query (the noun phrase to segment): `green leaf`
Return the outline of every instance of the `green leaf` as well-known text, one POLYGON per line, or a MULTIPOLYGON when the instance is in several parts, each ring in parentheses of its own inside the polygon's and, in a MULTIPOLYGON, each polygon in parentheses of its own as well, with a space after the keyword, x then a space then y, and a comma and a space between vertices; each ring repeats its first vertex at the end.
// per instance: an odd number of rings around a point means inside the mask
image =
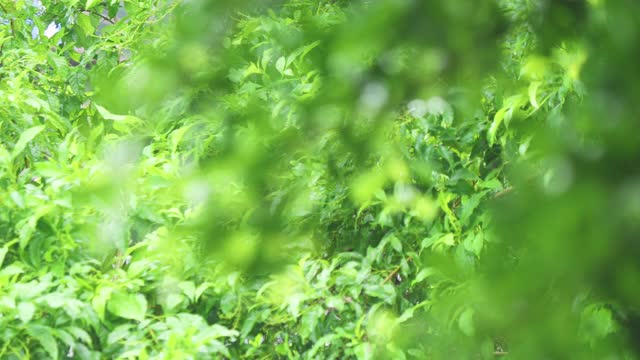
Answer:
POLYGON ((18 235, 20 248, 23 249, 28 245, 36 229, 38 222, 42 216, 46 215, 52 208, 52 206, 42 206, 37 209, 36 213, 31 216, 20 221, 17 225, 18 235))
POLYGON ((310 337, 314 332, 319 320, 323 317, 323 310, 319 306, 315 306, 302 315, 300 323, 299 332, 302 340, 304 341, 310 337))
POLYGON ((191 281, 183 281, 178 284, 178 286, 183 292, 186 296, 191 302, 195 302, 196 300, 196 289, 195 284, 191 281))
POLYGON ((283 73, 285 69, 286 65, 286 60, 284 56, 281 56, 276 62, 275 66, 277 70, 281 73, 283 73))
POLYGON ((549 63, 548 59, 540 56, 530 56, 526 61, 521 68, 520 75, 528 78, 534 80, 539 80, 543 78, 547 72, 549 67, 549 63))
POLYGON ((396 323, 399 324, 404 322, 414 317, 414 308, 409 308, 396 320, 396 323))
POLYGON ((479 231, 477 234, 471 233, 465 238, 464 242, 464 246, 466 250, 471 252, 475 254, 475 255, 479 257, 483 247, 484 239, 483 232, 479 231))
POLYGON ((185 298, 182 294, 173 293, 169 293, 164 300, 163 305, 163 310, 166 312, 170 312, 177 308, 182 302, 185 298))
POLYGON ((436 269, 429 267, 428 268, 424 268, 420 270, 420 271, 415 277, 411 284, 411 286, 413 286, 418 283, 436 274, 437 273, 436 269))
POLYGON ((492 123, 488 131, 488 139, 489 145, 493 145, 495 142, 497 132, 504 119, 507 108, 502 107, 504 108, 499 109, 498 111, 495 115, 492 123))
POLYGON ((197 287, 195 291, 195 296, 194 300, 197 301, 204 292, 205 291, 210 287, 212 287, 213 284, 212 284, 208 282, 204 282, 197 287))
POLYGON ((530 84, 530 85, 528 89, 529 100, 531 104, 535 109, 539 109, 539 105, 537 101, 537 91, 540 86, 543 83, 539 81, 535 81, 530 84))
POLYGON ((494 178, 487 180, 482 180, 478 181, 477 186, 484 189, 498 190, 502 190, 503 188, 503 184, 498 179, 494 178))
POLYGON ((439 239, 435 241, 434 246, 443 245, 450 247, 451 246, 455 245, 455 238, 453 233, 447 233, 439 238, 439 239))
POLYGON ((116 292, 111 294, 111 296, 107 304, 108 311, 115 315, 123 318, 141 321, 144 319, 147 307, 147 302, 145 297, 141 294, 132 294, 121 292, 116 292))
POLYGON ((113 344, 122 340, 131 335, 131 331, 132 325, 128 324, 124 324, 117 327, 112 330, 109 334, 107 338, 107 344, 113 344))
POLYGON ((117 115, 112 113, 105 108, 95 103, 93 104, 98 111, 101 116, 106 120, 121 121, 125 121, 131 119, 137 119, 136 117, 128 115, 117 115))
POLYGON ((91 337, 88 332, 82 329, 77 327, 72 326, 66 329, 75 337, 75 338, 80 340, 86 344, 91 344, 91 337))
POLYGON ((103 107, 99 105, 94 103, 95 108, 97 109, 99 114, 106 120, 110 120, 114 121, 113 125, 114 129, 124 133, 131 131, 131 128, 135 126, 143 123, 142 119, 132 115, 121 115, 113 114, 103 107))
POLYGON ((375 355, 374 348, 376 348, 372 344, 367 342, 363 342, 354 347, 354 351, 353 349, 354 354, 358 360, 373 360, 374 358, 374 353, 375 355))
POLYGON ((29 325, 26 330, 28 334, 38 341, 39 341, 44 350, 48 353, 49 357, 53 359, 58 359, 58 347, 51 328, 46 326, 38 325, 29 325))
POLYGON ((297 49, 287 57, 286 62, 286 64, 292 64, 296 59, 300 59, 301 60, 312 50, 320 44, 320 41, 314 41, 314 42, 308 45, 301 47, 297 49))
POLYGON ((508 125, 515 112, 522 106, 527 103, 526 97, 521 94, 517 94, 509 97, 504 100, 502 108, 497 111, 495 115, 492 123, 487 133, 489 145, 494 145, 497 133, 500 126, 503 122, 508 125))
POLYGON ((113 289, 108 287, 100 288, 100 289, 96 295, 92 300, 92 305, 94 309, 98 315, 100 319, 105 320, 105 310, 107 302, 111 295, 113 289))
POLYGON ((473 319, 474 312, 473 309, 468 308, 462 312, 458 319, 458 325, 460 329, 465 335, 469 336, 473 336, 475 333, 475 329, 473 319))
POLYGON ((369 285, 365 286, 365 293, 372 297, 378 298, 389 304, 393 304, 395 300, 395 289, 392 284, 387 283, 383 285, 369 285))
POLYGON ((394 235, 392 235, 388 237, 389 242, 393 249, 399 253, 403 252, 402 251, 402 244, 400 240, 394 235))
POLYGON ((89 15, 82 13, 78 15, 76 19, 76 23, 80 29, 81 29, 85 36, 87 36, 91 35, 95 32, 95 28, 92 23, 89 15))
POLYGON ((44 130, 45 126, 41 125, 39 126, 31 127, 23 132, 13 148, 12 155, 14 158, 22 152, 26 147, 38 134, 44 130))
POLYGON ((434 244, 435 238, 434 236, 430 236, 423 239, 421 243, 421 249, 425 249, 434 244))
POLYGON ((43 296, 41 299, 43 301, 50 307, 53 308, 59 308, 63 306, 67 303, 66 298, 62 293, 58 292, 54 292, 43 296))
POLYGON ((30 302, 22 302, 18 304, 17 308, 18 312, 18 316, 23 323, 27 323, 32 319, 36 309, 34 304, 30 302))
POLYGON ((87 0, 85 7, 88 11, 90 9, 99 3, 100 3, 100 0, 87 0))
POLYGON ((0 268, 1 268, 5 257, 8 251, 8 247, 5 246, 5 247, 0 248, 0 268))
POLYGON ((615 331, 615 323, 610 310, 604 307, 596 305, 589 305, 582 311, 580 322, 580 331, 581 335, 585 340, 592 341, 602 338, 615 331))
POLYGON ((461 211, 459 219, 462 223, 466 223, 480 203, 480 201, 484 195, 484 193, 478 193, 471 196, 463 196, 461 200, 461 211))

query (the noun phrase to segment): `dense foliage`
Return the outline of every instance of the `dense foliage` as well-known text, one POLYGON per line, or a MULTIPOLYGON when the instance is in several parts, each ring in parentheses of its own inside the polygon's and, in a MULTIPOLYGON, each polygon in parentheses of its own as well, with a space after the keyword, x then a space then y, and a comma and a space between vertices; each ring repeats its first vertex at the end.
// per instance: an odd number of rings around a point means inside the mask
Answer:
POLYGON ((640 5, 631 0, 482 0, 472 1, 353 0, 210 1, 198 0, 13 0, 0 4, 0 358, 141 358, 182 359, 235 358, 480 359, 502 357, 518 359, 636 359, 640 353, 640 246, 638 242, 640 210, 637 115, 640 5))

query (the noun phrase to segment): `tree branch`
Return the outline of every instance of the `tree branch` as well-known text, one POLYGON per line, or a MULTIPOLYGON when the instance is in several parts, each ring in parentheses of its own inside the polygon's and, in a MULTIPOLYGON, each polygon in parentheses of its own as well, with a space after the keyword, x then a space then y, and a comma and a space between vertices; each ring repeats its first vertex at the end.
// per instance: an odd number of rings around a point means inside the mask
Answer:
MULTIPOLYGON (((384 284, 389 281, 392 277, 398 273, 401 268, 401 265, 399 265, 383 280, 382 284, 384 284)), ((407 263, 408 262, 412 261, 412 257, 410 255, 407 259, 407 263)))
POLYGON ((108 17, 104 15, 94 11, 88 10, 85 11, 91 14, 95 15, 112 24, 115 24, 116 22, 108 17))
MULTIPOLYGON (((12 35, 15 35, 14 23, 13 19, 9 19, 11 32, 12 35)), ((9 16, 9 12, 6 10, 5 6, 0 3, 0 9, 8 16, 9 16)))

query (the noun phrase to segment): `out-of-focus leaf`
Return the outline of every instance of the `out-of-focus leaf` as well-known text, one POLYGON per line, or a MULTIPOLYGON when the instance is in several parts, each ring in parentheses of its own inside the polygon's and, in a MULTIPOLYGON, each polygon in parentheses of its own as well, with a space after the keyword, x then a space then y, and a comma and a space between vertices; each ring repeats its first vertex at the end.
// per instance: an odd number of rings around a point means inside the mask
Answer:
POLYGON ((141 321, 144 319, 147 308, 147 302, 143 294, 132 294, 119 291, 111 294, 111 295, 107 303, 107 308, 110 313, 123 318, 141 321))
POLYGON ((39 126, 31 127, 23 132, 20 136, 14 147, 12 152, 12 156, 15 157, 20 154, 33 139, 41 132, 46 128, 43 124, 39 126))
POLYGON ((23 323, 27 323, 32 319, 36 309, 33 303, 29 302, 20 302, 17 307, 18 311, 18 315, 20 319, 23 323))
POLYGON ((41 344, 42 347, 46 352, 52 359, 58 359, 58 346, 56 341, 53 335, 53 330, 49 327, 35 324, 31 324, 26 327, 28 333, 41 344))
POLYGON ((100 0, 87 0, 86 3, 85 8, 88 10, 100 3, 100 0))

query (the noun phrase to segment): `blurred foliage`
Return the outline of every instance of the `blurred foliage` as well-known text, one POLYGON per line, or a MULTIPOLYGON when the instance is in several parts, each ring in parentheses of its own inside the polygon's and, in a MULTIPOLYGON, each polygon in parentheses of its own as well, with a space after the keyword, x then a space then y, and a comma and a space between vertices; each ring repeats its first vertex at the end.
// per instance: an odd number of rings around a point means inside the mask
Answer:
POLYGON ((638 243, 640 212, 637 115, 640 5, 630 0, 483 0, 474 1, 356 0, 207 1, 203 0, 17 0, 0 2, 0 327, 0 358, 161 359, 254 358, 461 359, 636 359, 640 353, 640 247, 638 243))

